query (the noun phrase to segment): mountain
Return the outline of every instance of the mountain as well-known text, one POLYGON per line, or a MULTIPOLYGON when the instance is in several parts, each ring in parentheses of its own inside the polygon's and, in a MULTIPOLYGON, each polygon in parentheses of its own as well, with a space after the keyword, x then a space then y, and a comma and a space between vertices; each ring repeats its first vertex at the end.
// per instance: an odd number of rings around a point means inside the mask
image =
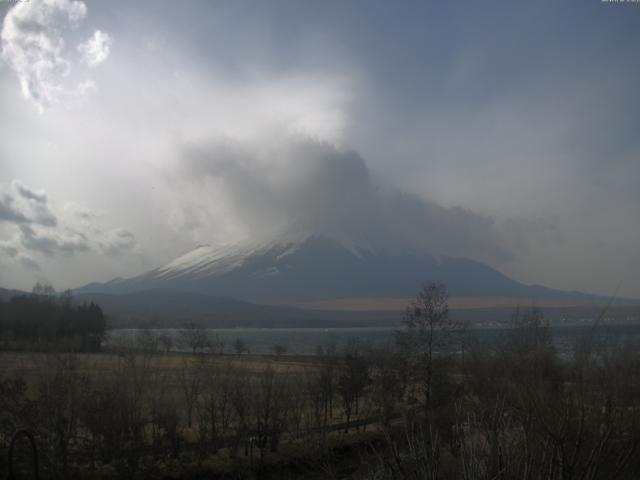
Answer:
POLYGON ((27 293, 19 290, 11 289, 0 288, 0 300, 4 301, 8 301, 11 297, 22 295, 27 293))
POLYGON ((93 283, 78 289, 76 293, 98 293, 119 294, 161 289, 227 297, 249 302, 291 305, 336 299, 359 298, 412 298, 424 283, 433 281, 445 283, 453 297, 513 297, 529 300, 568 298, 591 298, 577 292, 566 292, 535 285, 525 285, 511 279, 487 265, 473 260, 411 252, 376 251, 370 247, 343 242, 329 236, 313 235, 297 240, 282 240, 256 245, 247 244, 223 248, 200 246, 166 265, 135 277, 126 279, 118 278, 105 283, 93 283))

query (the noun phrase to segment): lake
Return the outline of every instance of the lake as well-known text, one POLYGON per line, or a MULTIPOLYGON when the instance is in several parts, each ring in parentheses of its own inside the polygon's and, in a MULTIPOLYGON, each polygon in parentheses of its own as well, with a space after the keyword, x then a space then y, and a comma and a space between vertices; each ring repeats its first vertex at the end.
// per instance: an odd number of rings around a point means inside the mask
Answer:
MULTIPOLYGON (((261 329, 253 328, 211 329, 207 330, 212 337, 221 340, 225 346, 224 353, 233 353, 233 344, 238 338, 247 346, 252 354, 273 354, 273 345, 284 345, 288 354, 314 354, 319 346, 334 344, 339 351, 353 342, 361 345, 379 347, 392 343, 397 327, 371 327, 369 328, 295 328, 261 329)), ((629 342, 640 343, 640 322, 628 322, 616 324, 605 324, 598 327, 593 335, 594 344, 596 349, 619 346, 629 342)), ((475 344, 481 348, 492 349, 498 348, 505 340, 511 328, 505 327, 492 327, 490 328, 470 328, 460 335, 455 335, 448 343, 448 349, 460 350, 461 346, 475 344)), ((551 325, 550 330, 553 342, 560 355, 569 355, 578 341, 591 335, 593 329, 590 323, 565 325, 561 324, 551 325)), ((117 346, 134 345, 140 329, 118 329, 109 331, 104 346, 117 346)), ((174 340, 174 351, 189 351, 188 347, 182 343, 181 329, 169 329, 155 330, 151 329, 152 333, 170 335, 174 340)))

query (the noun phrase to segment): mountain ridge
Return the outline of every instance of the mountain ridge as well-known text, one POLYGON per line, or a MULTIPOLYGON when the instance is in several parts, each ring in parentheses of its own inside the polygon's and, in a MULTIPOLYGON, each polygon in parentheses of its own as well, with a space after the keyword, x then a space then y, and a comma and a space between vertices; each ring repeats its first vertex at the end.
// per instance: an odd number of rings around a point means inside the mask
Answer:
POLYGON ((453 297, 488 296, 504 296, 531 300, 564 297, 592 298, 593 296, 581 292, 557 290, 538 285, 526 285, 511 279, 494 268, 476 260, 411 251, 399 252, 346 243, 325 235, 311 235, 301 240, 280 239, 264 243, 251 243, 222 247, 199 246, 165 265, 131 278, 113 280, 103 283, 92 283, 76 289, 76 293, 126 293, 154 289, 166 289, 228 297, 244 301, 266 304, 290 304, 360 297, 365 298, 387 297, 412 298, 423 284, 434 281, 446 284, 453 297))

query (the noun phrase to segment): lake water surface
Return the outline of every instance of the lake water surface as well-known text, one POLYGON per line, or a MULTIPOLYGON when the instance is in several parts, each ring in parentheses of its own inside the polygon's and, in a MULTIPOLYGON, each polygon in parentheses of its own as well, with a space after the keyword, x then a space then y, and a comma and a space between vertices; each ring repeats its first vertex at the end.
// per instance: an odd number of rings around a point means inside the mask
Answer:
MULTIPOLYGON (((226 353, 233 353, 233 343, 238 339, 245 343, 252 354, 271 354, 275 345, 285 345, 288 354, 314 354, 319 346, 326 346, 334 344, 339 351, 352 342, 365 346, 381 347, 393 343, 396 327, 373 327, 371 328, 292 328, 270 329, 241 328, 229 329, 213 329, 207 330, 210 336, 224 342, 226 353)), ((592 324, 552 325, 550 329, 552 340, 558 352, 562 355, 569 355, 579 340, 592 337, 596 349, 619 346, 628 343, 640 344, 640 322, 601 325, 594 332, 592 324)), ((460 334, 447 336, 447 349, 461 350, 462 346, 474 344, 481 348, 492 349, 498 348, 506 339, 511 329, 506 327, 494 327, 490 328, 471 328, 460 334)), ((135 344, 139 329, 118 329, 110 331, 105 342, 106 346, 119 346, 135 344)), ((173 337, 174 351, 188 351, 189 347, 183 343, 180 329, 149 330, 155 334, 167 334, 173 337)))

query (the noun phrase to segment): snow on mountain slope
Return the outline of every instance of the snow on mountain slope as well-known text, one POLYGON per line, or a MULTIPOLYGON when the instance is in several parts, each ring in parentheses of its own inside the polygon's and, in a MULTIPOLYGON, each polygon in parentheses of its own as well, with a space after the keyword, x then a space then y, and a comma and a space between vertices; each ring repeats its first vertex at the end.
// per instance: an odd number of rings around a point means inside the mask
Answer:
MULTIPOLYGON (((222 275, 242 266, 245 260, 253 256, 264 255, 272 255, 276 261, 280 261, 293 254, 311 240, 326 237, 309 235, 305 237, 293 236, 280 237, 267 242, 259 243, 252 243, 248 242, 237 245, 214 247, 207 245, 201 245, 154 271, 154 276, 167 279, 187 275, 201 276, 212 275, 222 275)), ((332 239, 337 244, 359 258, 366 254, 373 254, 373 250, 369 247, 365 247, 332 239)), ((271 267, 272 274, 276 274, 277 268, 271 267)))
POLYGON ((435 281, 445 283, 454 296, 509 296, 531 298, 566 296, 569 292, 561 292, 541 287, 524 285, 514 281, 489 266, 473 260, 417 253, 377 251, 370 247, 321 235, 285 237, 262 243, 249 243, 219 248, 201 246, 161 267, 136 277, 125 279, 116 279, 103 284, 89 284, 78 292, 125 293, 150 289, 169 289, 223 296, 259 303, 286 303, 346 298, 411 297, 426 282, 435 281))
POLYGON ((169 278, 182 275, 192 274, 196 275, 211 272, 223 273, 241 265, 244 258, 250 254, 249 250, 235 248, 233 247, 220 247, 216 248, 206 245, 202 245, 179 257, 162 267, 154 271, 157 277, 169 278))
POLYGON ((157 278, 174 278, 188 275, 197 277, 222 275, 242 266, 246 259, 253 256, 271 253, 279 260, 294 251, 299 246, 293 243, 267 243, 265 244, 244 244, 232 246, 216 247, 205 245, 200 246, 160 268, 156 269, 153 273, 157 278))

